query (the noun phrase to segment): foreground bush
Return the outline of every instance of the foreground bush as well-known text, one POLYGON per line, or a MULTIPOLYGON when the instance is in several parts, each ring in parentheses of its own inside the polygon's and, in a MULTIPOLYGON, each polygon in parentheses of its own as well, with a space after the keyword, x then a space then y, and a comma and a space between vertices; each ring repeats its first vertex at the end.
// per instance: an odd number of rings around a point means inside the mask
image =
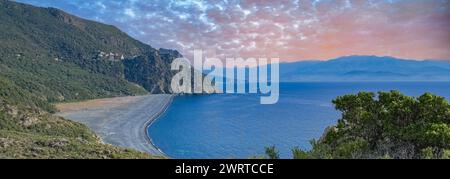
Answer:
POLYGON ((293 156, 297 159, 317 158, 336 159, 344 158, 349 159, 373 158, 380 159, 384 158, 393 159, 441 159, 450 157, 450 103, 444 98, 428 93, 416 98, 406 96, 397 91, 381 92, 377 95, 367 92, 361 92, 355 95, 347 95, 339 97, 332 101, 336 109, 343 114, 336 125, 328 128, 320 139, 312 141, 312 150, 308 151, 303 151, 298 148, 293 149, 293 156))

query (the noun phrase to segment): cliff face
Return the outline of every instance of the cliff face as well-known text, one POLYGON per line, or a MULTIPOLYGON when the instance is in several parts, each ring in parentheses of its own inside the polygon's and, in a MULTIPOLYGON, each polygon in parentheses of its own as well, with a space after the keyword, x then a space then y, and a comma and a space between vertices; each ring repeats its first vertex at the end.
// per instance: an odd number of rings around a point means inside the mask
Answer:
POLYGON ((125 78, 130 81, 141 85, 151 93, 171 93, 170 85, 171 79, 175 72, 170 71, 171 65, 172 60, 177 58, 182 57, 177 51, 164 49, 160 49, 157 51, 147 52, 129 59, 125 59, 123 63, 125 67, 125 78))

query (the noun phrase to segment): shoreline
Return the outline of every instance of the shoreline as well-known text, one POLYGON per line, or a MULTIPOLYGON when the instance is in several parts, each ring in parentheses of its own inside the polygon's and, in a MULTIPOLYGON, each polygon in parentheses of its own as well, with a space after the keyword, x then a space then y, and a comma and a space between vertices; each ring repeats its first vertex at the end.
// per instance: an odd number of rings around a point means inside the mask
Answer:
POLYGON ((57 108, 61 111, 56 114, 67 119, 82 123, 86 125, 100 137, 104 143, 137 150, 153 155, 168 158, 170 157, 155 145, 148 132, 149 127, 168 110, 175 96, 170 94, 150 94, 152 95, 138 96, 122 97, 99 99, 81 102, 57 104, 57 108))
POLYGON ((164 114, 165 114, 172 103, 175 96, 173 95, 172 94, 169 100, 165 105, 163 109, 154 117, 149 119, 145 125, 144 127, 144 131, 146 138, 152 147, 158 150, 164 157, 169 158, 170 158, 167 154, 162 151, 153 141, 153 140, 150 136, 148 132, 150 127, 164 114))

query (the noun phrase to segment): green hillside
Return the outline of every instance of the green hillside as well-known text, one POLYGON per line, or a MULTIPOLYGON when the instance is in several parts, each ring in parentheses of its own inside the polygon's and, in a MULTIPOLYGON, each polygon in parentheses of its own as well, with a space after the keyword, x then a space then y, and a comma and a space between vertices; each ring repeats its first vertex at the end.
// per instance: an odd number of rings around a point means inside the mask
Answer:
POLYGON ((113 26, 82 19, 53 8, 41 8, 5 0, 0 0, 0 158, 152 158, 148 155, 135 151, 102 144, 92 132, 84 125, 63 119, 52 115, 55 110, 53 103, 75 101, 108 97, 138 95, 153 93, 170 93, 169 82, 173 74, 168 67, 173 59, 181 56, 178 52, 164 49, 157 50, 130 37, 126 34, 113 26))
POLYGON ((155 93, 170 93, 170 80, 173 74, 169 67, 173 59, 182 56, 176 51, 163 49, 157 50, 130 37, 115 27, 79 18, 54 8, 40 8, 10 1, 0 0, 0 43, 0 76, 26 91, 30 92, 36 97, 48 102, 63 102, 106 97, 144 94, 148 92, 155 93))

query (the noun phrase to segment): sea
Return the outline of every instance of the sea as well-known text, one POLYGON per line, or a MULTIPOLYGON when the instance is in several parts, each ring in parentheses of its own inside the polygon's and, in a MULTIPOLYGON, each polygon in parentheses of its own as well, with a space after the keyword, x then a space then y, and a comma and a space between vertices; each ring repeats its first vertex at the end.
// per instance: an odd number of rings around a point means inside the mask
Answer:
POLYGON ((255 157, 264 156, 265 147, 274 146, 279 150, 281 158, 292 158, 291 150, 296 147, 306 150, 311 149, 310 140, 319 139, 327 127, 335 124, 340 117, 340 112, 336 111, 331 101, 337 97, 347 94, 355 94, 361 91, 373 92, 397 90, 409 96, 419 96, 426 92, 430 92, 450 99, 450 82, 310 82, 306 83, 280 83, 280 95, 278 103, 270 105, 260 105, 260 94, 225 94, 177 96, 164 114, 148 128, 148 133, 154 144, 170 157, 184 159, 245 159, 255 157))

